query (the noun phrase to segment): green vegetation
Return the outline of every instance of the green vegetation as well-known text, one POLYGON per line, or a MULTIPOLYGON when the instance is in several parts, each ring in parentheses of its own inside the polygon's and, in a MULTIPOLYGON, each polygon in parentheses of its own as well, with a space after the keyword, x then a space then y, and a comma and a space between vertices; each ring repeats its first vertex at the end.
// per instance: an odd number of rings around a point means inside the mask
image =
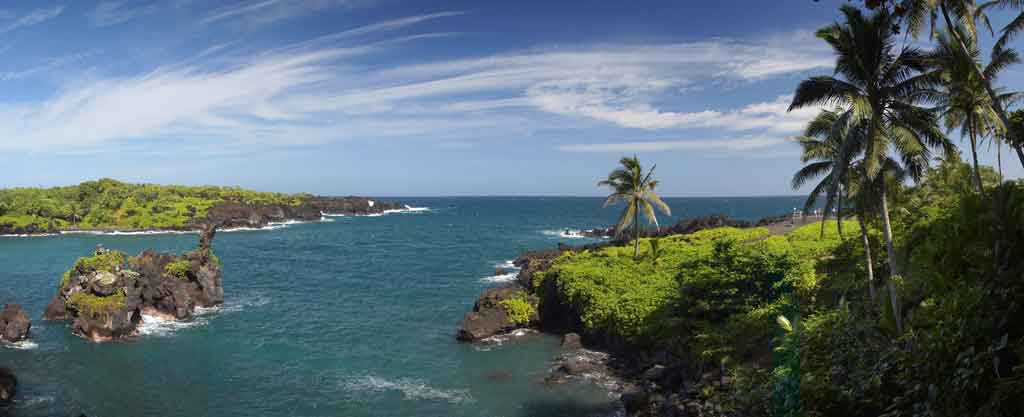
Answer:
POLYGON ((167 274, 178 278, 182 280, 187 280, 189 270, 191 265, 189 261, 184 259, 171 262, 166 265, 164 269, 167 274))
POLYGON ((605 207, 618 203, 623 202, 627 205, 621 214, 616 226, 616 235, 621 235, 625 229, 632 225, 633 231, 632 235, 635 240, 634 251, 634 257, 638 257, 640 241, 639 216, 643 215, 647 222, 658 226, 655 208, 667 215, 671 215, 671 210, 654 191, 659 182, 652 177, 655 166, 645 172, 637 156, 631 158, 623 158, 619 161, 623 168, 613 170, 608 176, 606 180, 600 181, 597 185, 610 187, 613 191, 604 202, 605 207))
POLYGON ((80 291, 73 294, 66 301, 67 306, 94 318, 99 318, 122 309, 125 305, 125 300, 126 296, 123 292, 119 292, 110 296, 102 297, 80 291))
POLYGON ((512 322, 518 325, 525 325, 530 323, 532 319, 536 314, 536 309, 524 295, 504 300, 500 302, 501 305, 505 310, 512 322))
POLYGON ((59 286, 61 290, 67 285, 73 275, 84 275, 100 271, 110 272, 114 273, 121 270, 125 263, 125 257, 122 252, 109 250, 105 250, 97 253, 89 257, 78 258, 73 267, 69 270, 63 273, 59 286))
POLYGON ((43 189, 35 188, 17 188, 0 190, 0 229, 5 228, 23 231, 53 231, 75 229, 106 228, 127 229, 178 229, 188 227, 193 220, 205 217, 208 209, 219 201, 233 201, 251 204, 298 204, 309 195, 301 194, 287 194, 249 191, 234 187, 196 186, 169 186, 146 184, 128 184, 110 179, 101 179, 72 186, 43 189))

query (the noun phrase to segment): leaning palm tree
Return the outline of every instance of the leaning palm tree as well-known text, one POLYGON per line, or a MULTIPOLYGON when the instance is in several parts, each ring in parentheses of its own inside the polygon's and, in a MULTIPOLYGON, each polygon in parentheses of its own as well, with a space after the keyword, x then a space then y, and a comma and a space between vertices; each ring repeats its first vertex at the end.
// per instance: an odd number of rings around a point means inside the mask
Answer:
MULTIPOLYGON (((936 72, 927 72, 928 56, 916 48, 906 47, 896 50, 897 40, 892 32, 893 18, 885 8, 866 17, 856 6, 844 5, 841 9, 846 22, 833 24, 818 31, 816 35, 831 45, 836 55, 836 63, 833 76, 818 76, 802 81, 795 91, 789 110, 811 106, 829 105, 849 108, 854 119, 850 125, 862 126, 849 136, 843 150, 847 153, 863 152, 864 173, 870 179, 879 178, 892 150, 905 169, 917 178, 921 173, 934 147, 951 153, 955 149, 938 127, 936 114, 919 106, 922 102, 935 98, 941 79, 936 72)), ((901 269, 897 259, 889 214, 886 182, 881 180, 878 197, 890 272, 894 276, 900 275, 901 269)), ((902 332, 902 320, 899 314, 899 302, 894 280, 890 279, 888 286, 898 332, 902 332)))
MULTIPOLYGON (((803 136, 796 138, 802 149, 801 161, 807 164, 794 174, 791 185, 794 190, 801 188, 810 181, 821 178, 810 192, 804 206, 805 211, 814 206, 824 193, 825 213, 829 213, 835 205, 839 207, 839 213, 836 220, 838 233, 842 239, 842 213, 843 191, 849 176, 843 174, 850 161, 844 157, 850 156, 842 150, 847 134, 847 123, 850 118, 850 113, 841 109, 824 110, 808 123, 803 136)), ((822 217, 821 235, 824 235, 826 218, 822 217)))
MULTIPOLYGON (((966 29, 958 26, 951 29, 960 32, 960 37, 966 40, 969 50, 965 51, 946 33, 938 33, 936 50, 932 54, 933 63, 942 76, 944 87, 938 102, 947 130, 952 131, 959 128, 962 136, 969 139, 972 155, 974 184, 978 194, 984 194, 977 151, 979 141, 987 132, 1001 130, 1002 124, 989 96, 982 85, 985 81, 974 69, 979 60, 980 55, 974 37, 969 36, 966 29)), ((991 79, 1002 69, 1018 60, 1017 53, 1006 50, 994 57, 984 71, 991 79)), ((1001 93, 998 98, 1005 103, 1014 95, 1001 93)))
POLYGON ((621 167, 612 171, 605 180, 599 182, 597 186, 609 186, 612 190, 612 194, 608 196, 604 203, 604 207, 621 202, 625 202, 627 206, 621 213, 616 226, 616 236, 620 236, 631 225, 633 226, 634 250, 634 258, 639 257, 639 243, 640 239, 639 216, 643 215, 649 224, 653 224, 658 228, 655 207, 666 215, 671 216, 671 210, 654 191, 659 182, 652 178, 655 166, 645 173, 637 156, 631 158, 625 157, 620 160, 621 167))

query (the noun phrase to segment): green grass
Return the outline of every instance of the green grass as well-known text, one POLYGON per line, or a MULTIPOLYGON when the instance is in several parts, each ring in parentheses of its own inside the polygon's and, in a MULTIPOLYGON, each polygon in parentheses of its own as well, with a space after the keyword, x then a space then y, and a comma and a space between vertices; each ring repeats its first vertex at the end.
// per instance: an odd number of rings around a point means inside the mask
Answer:
POLYGON ((110 296, 101 297, 81 291, 73 294, 65 301, 67 306, 94 318, 98 318, 119 310, 125 306, 125 300, 126 296, 122 291, 110 296))

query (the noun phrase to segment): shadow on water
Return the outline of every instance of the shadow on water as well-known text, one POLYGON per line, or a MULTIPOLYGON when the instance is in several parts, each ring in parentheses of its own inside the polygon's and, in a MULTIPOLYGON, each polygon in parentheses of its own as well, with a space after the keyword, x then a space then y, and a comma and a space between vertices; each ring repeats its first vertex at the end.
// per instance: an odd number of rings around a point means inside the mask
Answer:
POLYGON ((564 400, 537 400, 524 403, 522 415, 528 417, 607 417, 623 415, 617 402, 599 403, 600 404, 582 402, 578 400, 566 399, 564 400))

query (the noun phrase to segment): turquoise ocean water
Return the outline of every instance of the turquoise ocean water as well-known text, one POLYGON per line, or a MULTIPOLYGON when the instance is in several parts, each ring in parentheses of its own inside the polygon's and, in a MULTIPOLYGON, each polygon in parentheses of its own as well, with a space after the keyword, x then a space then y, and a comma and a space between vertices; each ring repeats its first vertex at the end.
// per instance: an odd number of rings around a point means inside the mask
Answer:
MULTIPOLYGON (((455 342, 453 332, 479 292, 512 276, 495 276, 495 269, 523 250, 553 248, 559 242, 582 245, 596 240, 560 237, 560 230, 606 226, 616 219, 617 209, 602 209, 598 198, 408 198, 400 201, 430 210, 373 217, 335 217, 326 222, 289 225, 270 230, 219 233, 213 245, 223 264, 226 304, 191 321, 180 323, 146 322, 141 337, 124 343, 93 344, 73 336, 65 324, 38 321, 63 272, 98 244, 134 254, 145 248, 180 251, 195 247, 197 235, 0 237, 0 303, 20 302, 33 318, 32 343, 0 348, 0 366, 14 368, 22 389, 14 405, 0 412, 15 416, 220 416, 599 416, 614 415, 617 406, 603 388, 583 384, 543 385, 550 361, 559 353, 557 337, 532 334, 486 349, 455 342)), ((755 198, 667 198, 674 219, 721 213, 746 220, 787 213, 803 202, 799 197, 763 197, 755 198)))

